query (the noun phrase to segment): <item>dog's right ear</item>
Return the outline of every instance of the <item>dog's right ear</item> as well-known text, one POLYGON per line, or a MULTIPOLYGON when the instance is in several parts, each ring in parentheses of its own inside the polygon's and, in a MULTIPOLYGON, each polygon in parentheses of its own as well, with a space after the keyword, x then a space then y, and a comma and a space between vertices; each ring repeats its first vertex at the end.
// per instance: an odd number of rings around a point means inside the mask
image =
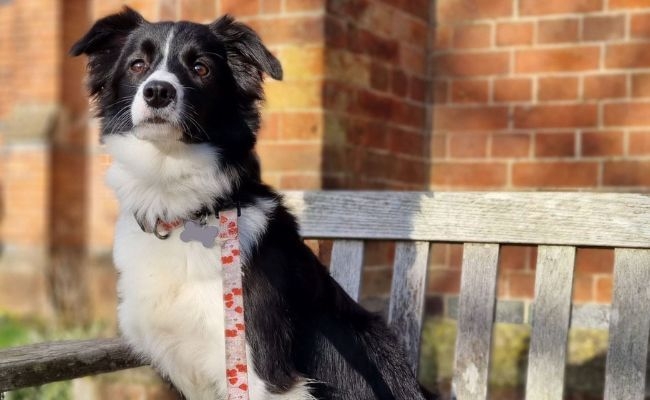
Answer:
POLYGON ((71 56, 77 56, 84 54, 91 56, 99 52, 110 52, 121 49, 121 48, 130 32, 143 23, 146 22, 140 14, 128 7, 124 7, 123 11, 103 18, 97 21, 92 27, 79 41, 74 44, 70 50, 71 56))
POLYGON ((123 11, 103 18, 97 21, 92 27, 70 50, 71 56, 78 56, 85 53, 89 57, 88 66, 89 78, 87 84, 91 96, 99 96, 110 78, 113 67, 129 34, 136 28, 147 21, 141 15, 129 7, 125 7, 123 11))

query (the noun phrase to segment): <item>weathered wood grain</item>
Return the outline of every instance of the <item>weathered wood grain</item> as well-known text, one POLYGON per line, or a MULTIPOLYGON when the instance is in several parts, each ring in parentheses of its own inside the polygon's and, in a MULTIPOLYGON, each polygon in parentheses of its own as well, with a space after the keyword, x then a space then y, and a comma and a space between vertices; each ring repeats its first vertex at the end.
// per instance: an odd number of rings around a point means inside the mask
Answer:
POLYGON ((119 338, 99 339, 76 341, 66 341, 45 343, 0 350, 0 392, 52 382, 90 375, 137 367, 146 364, 143 360, 133 355, 125 343, 119 338))
POLYGON ((333 245, 331 259, 330 274, 354 300, 358 301, 360 293, 361 283, 361 277, 363 265, 363 253, 364 245, 363 241, 357 240, 336 240, 333 245))
POLYGON ((563 399, 567 338, 570 319, 573 272, 575 257, 575 247, 561 246, 539 246, 535 283, 535 296, 531 339, 529 353, 526 393, 526 400, 559 400, 563 399))
POLYGON ((420 342, 426 290, 426 280, 430 242, 398 242, 396 246, 388 320, 390 325, 403 345, 409 362, 414 372, 418 370, 420 342))
POLYGON ((493 323, 495 310, 497 270, 499 249, 498 244, 464 244, 461 280, 461 290, 459 304, 459 313, 454 374, 454 381, 458 400, 483 400, 487 398, 487 384, 493 323))
POLYGON ((648 339, 650 328, 650 290, 648 284, 650 280, 650 250, 616 249, 615 254, 614 289, 610 321, 609 344, 606 365, 605 392, 604 400, 622 400, 643 399, 645 395, 645 380, 648 339))
POLYGON ((650 197, 639 194, 532 192, 521 193, 423 192, 353 192, 327 191, 323 192, 288 192, 285 197, 289 206, 299 217, 302 234, 308 238, 327 238, 417 240, 429 241, 499 243, 523 243, 578 246, 647 247, 650 242, 650 197))

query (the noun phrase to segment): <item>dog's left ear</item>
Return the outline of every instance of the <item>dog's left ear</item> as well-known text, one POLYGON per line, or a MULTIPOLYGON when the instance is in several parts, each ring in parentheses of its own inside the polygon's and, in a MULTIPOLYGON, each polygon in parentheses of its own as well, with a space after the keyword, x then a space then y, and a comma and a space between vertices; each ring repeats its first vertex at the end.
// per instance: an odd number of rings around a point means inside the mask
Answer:
POLYGON ((239 72, 248 72, 246 66, 254 66, 258 71, 266 73, 274 79, 278 80, 282 80, 283 74, 282 68, 280 63, 277 59, 264 45, 260 37, 251 28, 246 25, 235 21, 230 15, 226 15, 208 25, 210 29, 219 39, 224 44, 227 55, 227 62, 235 74, 239 72))

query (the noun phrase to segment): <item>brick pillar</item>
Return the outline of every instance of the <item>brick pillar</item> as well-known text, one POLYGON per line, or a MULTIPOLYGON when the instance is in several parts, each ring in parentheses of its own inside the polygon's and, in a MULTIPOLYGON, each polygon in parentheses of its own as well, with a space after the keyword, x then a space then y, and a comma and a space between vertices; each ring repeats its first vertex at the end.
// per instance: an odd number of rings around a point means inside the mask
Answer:
POLYGON ((74 42, 86 32, 90 25, 90 3, 86 0, 67 0, 60 3, 60 40, 57 49, 62 58, 59 68, 59 84, 60 124, 52 137, 49 169, 51 173, 50 192, 50 264, 48 276, 53 304, 61 320, 66 323, 79 323, 89 320, 87 273, 88 221, 87 209, 89 180, 88 175, 88 104, 83 94, 85 90, 79 76, 83 76, 85 63, 83 59, 67 57, 67 52, 74 42))
POLYGON ((57 1, 27 2, 15 1, 0 5, 0 76, 2 83, 0 90, 0 130, 2 134, 2 184, 1 188, 2 256, 0 260, 0 309, 20 313, 50 314, 45 273, 47 267, 50 169, 49 164, 49 138, 58 126, 59 112, 58 100, 60 91, 58 76, 61 57, 58 51, 59 35, 59 10, 57 1), (37 37, 43 40, 32 40, 37 37))

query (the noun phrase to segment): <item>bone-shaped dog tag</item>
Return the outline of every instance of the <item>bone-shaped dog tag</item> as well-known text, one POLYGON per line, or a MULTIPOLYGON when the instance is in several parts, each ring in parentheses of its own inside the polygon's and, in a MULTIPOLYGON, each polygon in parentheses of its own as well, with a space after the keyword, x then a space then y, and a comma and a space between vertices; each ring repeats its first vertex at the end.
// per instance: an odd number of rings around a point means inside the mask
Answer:
POLYGON ((183 231, 180 235, 181 240, 185 242, 197 241, 202 243, 204 247, 211 248, 215 245, 215 241, 219 231, 219 227, 207 225, 202 225, 190 220, 185 222, 183 231))

